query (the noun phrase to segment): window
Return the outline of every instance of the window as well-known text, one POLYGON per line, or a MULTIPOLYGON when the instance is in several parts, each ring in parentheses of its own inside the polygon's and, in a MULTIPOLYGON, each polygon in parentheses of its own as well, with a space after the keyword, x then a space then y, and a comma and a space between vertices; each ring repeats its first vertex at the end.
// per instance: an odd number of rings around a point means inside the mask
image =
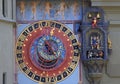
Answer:
POLYGON ((7 74, 6 72, 3 72, 3 84, 6 84, 7 74))
POLYGON ((2 0, 2 13, 5 18, 7 15, 7 0, 2 0))

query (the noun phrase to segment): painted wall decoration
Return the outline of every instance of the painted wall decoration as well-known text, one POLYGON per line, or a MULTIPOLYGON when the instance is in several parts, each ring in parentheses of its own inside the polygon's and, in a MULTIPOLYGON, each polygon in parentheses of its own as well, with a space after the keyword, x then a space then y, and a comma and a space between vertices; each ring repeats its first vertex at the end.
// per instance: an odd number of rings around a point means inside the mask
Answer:
POLYGON ((44 19, 45 21, 45 19, 60 20, 81 20, 82 11, 81 9, 82 7, 81 8, 82 4, 81 6, 82 2, 79 0, 68 0, 70 1, 62 0, 48 0, 50 1, 46 0, 17 0, 17 20, 40 20, 44 19))
MULTIPOLYGON (((67 33, 69 33, 65 31, 70 30, 71 31, 73 35, 69 38, 73 38, 73 36, 78 39, 71 41, 72 44, 76 45, 76 40, 79 40, 78 33, 80 25, 82 21, 83 10, 82 9, 82 0, 18 0, 16 1, 17 7, 16 11, 17 27, 17 38, 21 38, 20 39, 26 38, 23 43, 22 41, 21 43, 19 39, 18 42, 18 49, 16 46, 17 52, 17 59, 20 66, 23 72, 25 72, 28 77, 38 82, 57 82, 62 80, 64 79, 68 80, 65 78, 73 72, 69 69, 67 68, 62 68, 60 69, 65 69, 68 71, 63 72, 62 71, 60 75, 59 72, 52 74, 49 72, 48 74, 47 70, 54 70, 60 66, 63 65, 64 59, 66 59, 66 49, 65 45, 68 43, 63 43, 63 38, 62 34, 66 36, 68 36, 62 33, 61 33, 59 38, 58 39, 57 34, 55 36, 51 34, 58 29, 59 32, 59 25, 56 26, 55 30, 50 30, 55 27, 53 27, 51 24, 50 28, 46 28, 42 27, 42 30, 39 22, 45 20, 47 22, 52 21, 50 22, 58 21, 54 24, 58 23, 61 25, 65 24, 63 25, 67 26, 64 28, 60 28, 60 31, 67 33), (23 48, 27 50, 27 52, 31 52, 28 54, 32 54, 29 57, 30 61, 34 61, 32 62, 32 66, 36 67, 41 70, 41 69, 47 71, 40 74, 37 73, 41 71, 33 71, 33 68, 28 68, 28 63, 24 64, 27 68, 28 69, 24 68, 22 61, 25 61, 26 63, 26 60, 21 58, 21 55, 26 50, 21 49, 21 45, 21 44, 25 43, 26 43, 29 50, 26 49, 24 44, 22 47, 23 48), (38 33, 44 36, 37 35, 39 36, 36 37, 31 39, 34 39, 34 41, 31 40, 32 44, 31 42, 29 46, 27 43, 27 38, 35 33, 36 35, 36 31, 33 31, 32 30, 33 27, 33 29, 34 30, 40 30, 43 32, 49 32, 49 35, 44 35, 40 33, 38 33), (61 56, 60 58, 60 53, 64 53, 61 56), (28 35, 24 37, 27 32, 28 35), (60 60, 56 60, 56 59, 61 58, 60 60), (44 39, 47 39, 47 41, 44 41, 44 39), (53 39, 54 40, 49 40, 49 39, 53 39), (38 26, 37 24, 39 24, 39 28, 38 26), (30 28, 31 25, 32 27, 32 28, 30 28), (24 35, 23 36, 23 31, 24 33, 24 35), (53 46, 53 47, 51 46, 52 44, 53 46), (51 58, 48 57, 51 56, 51 58), (59 47, 57 46, 60 45, 59 47), (21 54, 20 53, 18 52, 21 52, 21 54), (43 56, 39 56, 40 55, 41 55, 43 56), (41 44, 42 42, 42 46, 41 44), (61 48, 62 46, 62 50, 61 48), (41 50, 42 48, 42 52, 41 50), (62 75, 62 79, 61 77, 62 75)), ((78 69, 77 72, 76 79, 72 79, 77 81, 73 84, 77 84, 79 80, 80 82, 82 79, 81 77, 82 71, 78 70, 81 69, 78 65, 77 67, 78 69), (80 75, 78 74, 81 73, 80 75)), ((88 2, 84 2, 84 8, 86 7, 85 4, 88 2)), ((77 60, 77 57, 74 58, 77 60)), ((73 55, 77 55, 76 53, 73 55)), ((66 39, 69 41, 71 40, 66 39)), ((77 63, 77 61, 74 62, 77 63)), ((76 66, 76 65, 77 64, 73 65, 76 66)), ((63 83, 64 84, 62 81, 61 84, 63 83)), ((24 55, 23 58, 25 57, 24 55)))

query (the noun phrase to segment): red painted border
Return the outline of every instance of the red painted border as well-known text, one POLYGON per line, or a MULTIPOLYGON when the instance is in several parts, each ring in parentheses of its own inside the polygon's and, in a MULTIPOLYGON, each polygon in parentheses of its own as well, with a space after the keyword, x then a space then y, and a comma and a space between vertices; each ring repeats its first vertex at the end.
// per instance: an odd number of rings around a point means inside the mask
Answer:
POLYGON ((60 31, 56 28, 55 27, 54 34, 54 35, 60 39, 63 43, 66 50, 66 55, 64 60, 62 64, 58 67, 54 69, 48 70, 41 70, 43 69, 40 70, 39 68, 35 67, 33 63, 31 61, 30 57, 29 50, 31 46, 30 46, 34 40, 38 38, 39 37, 40 37, 44 34, 49 35, 49 32, 46 32, 46 30, 44 27, 41 31, 39 28, 34 31, 28 34, 31 34, 32 36, 29 35, 26 39, 28 39, 28 41, 26 40, 25 39, 24 44, 27 46, 23 47, 23 51, 25 51, 23 54, 22 52, 23 56, 24 59, 23 59, 25 63, 29 63, 28 64, 27 66, 32 68, 31 71, 35 72, 36 70, 38 75, 39 75, 45 71, 47 72, 42 75, 45 76, 48 74, 49 76, 53 76, 53 72, 54 73, 57 75, 61 74, 59 72, 59 71, 63 72, 65 67, 66 69, 69 65, 69 64, 72 60, 70 57, 72 56, 73 58, 73 52, 69 52, 72 51, 73 51, 73 47, 69 46, 72 45, 71 41, 68 41, 66 40, 70 38, 66 35, 64 36, 63 36, 65 33, 61 31, 62 32, 57 32, 60 31))

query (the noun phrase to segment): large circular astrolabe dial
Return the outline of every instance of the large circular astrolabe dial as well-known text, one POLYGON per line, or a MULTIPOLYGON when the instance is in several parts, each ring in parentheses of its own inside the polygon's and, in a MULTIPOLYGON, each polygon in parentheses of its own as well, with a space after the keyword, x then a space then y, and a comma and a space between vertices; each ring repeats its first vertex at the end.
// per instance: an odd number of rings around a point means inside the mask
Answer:
POLYGON ((17 61, 21 70, 31 79, 37 82, 44 82, 42 83, 49 82, 58 82, 64 79, 70 75, 75 69, 79 61, 79 46, 77 41, 73 33, 64 25, 58 22, 54 21, 38 21, 40 22, 36 22, 25 28, 19 36, 17 41, 16 44, 16 55, 17 61))

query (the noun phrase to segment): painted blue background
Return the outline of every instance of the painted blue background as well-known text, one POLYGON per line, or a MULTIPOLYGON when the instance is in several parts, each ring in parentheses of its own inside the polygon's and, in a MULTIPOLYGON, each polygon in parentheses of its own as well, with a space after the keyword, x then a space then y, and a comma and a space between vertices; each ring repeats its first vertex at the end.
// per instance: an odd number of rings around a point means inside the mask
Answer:
POLYGON ((49 0, 50 5, 51 3, 50 13, 50 17, 49 15, 44 12, 46 12, 45 10, 46 4, 45 6, 46 2, 49 2, 46 0, 40 0, 39 2, 35 2, 37 3, 36 8, 36 18, 33 18, 32 10, 32 6, 31 4, 33 0, 24 0, 24 6, 25 4, 24 13, 24 18, 21 13, 21 9, 20 5, 21 7, 21 1, 23 0, 17 0, 17 21, 21 21, 26 20, 24 21, 39 20, 81 20, 82 18, 82 1, 80 0, 73 0, 65 1, 64 17, 64 19, 62 18, 62 14, 60 10, 60 5, 61 7, 62 0, 49 0))

